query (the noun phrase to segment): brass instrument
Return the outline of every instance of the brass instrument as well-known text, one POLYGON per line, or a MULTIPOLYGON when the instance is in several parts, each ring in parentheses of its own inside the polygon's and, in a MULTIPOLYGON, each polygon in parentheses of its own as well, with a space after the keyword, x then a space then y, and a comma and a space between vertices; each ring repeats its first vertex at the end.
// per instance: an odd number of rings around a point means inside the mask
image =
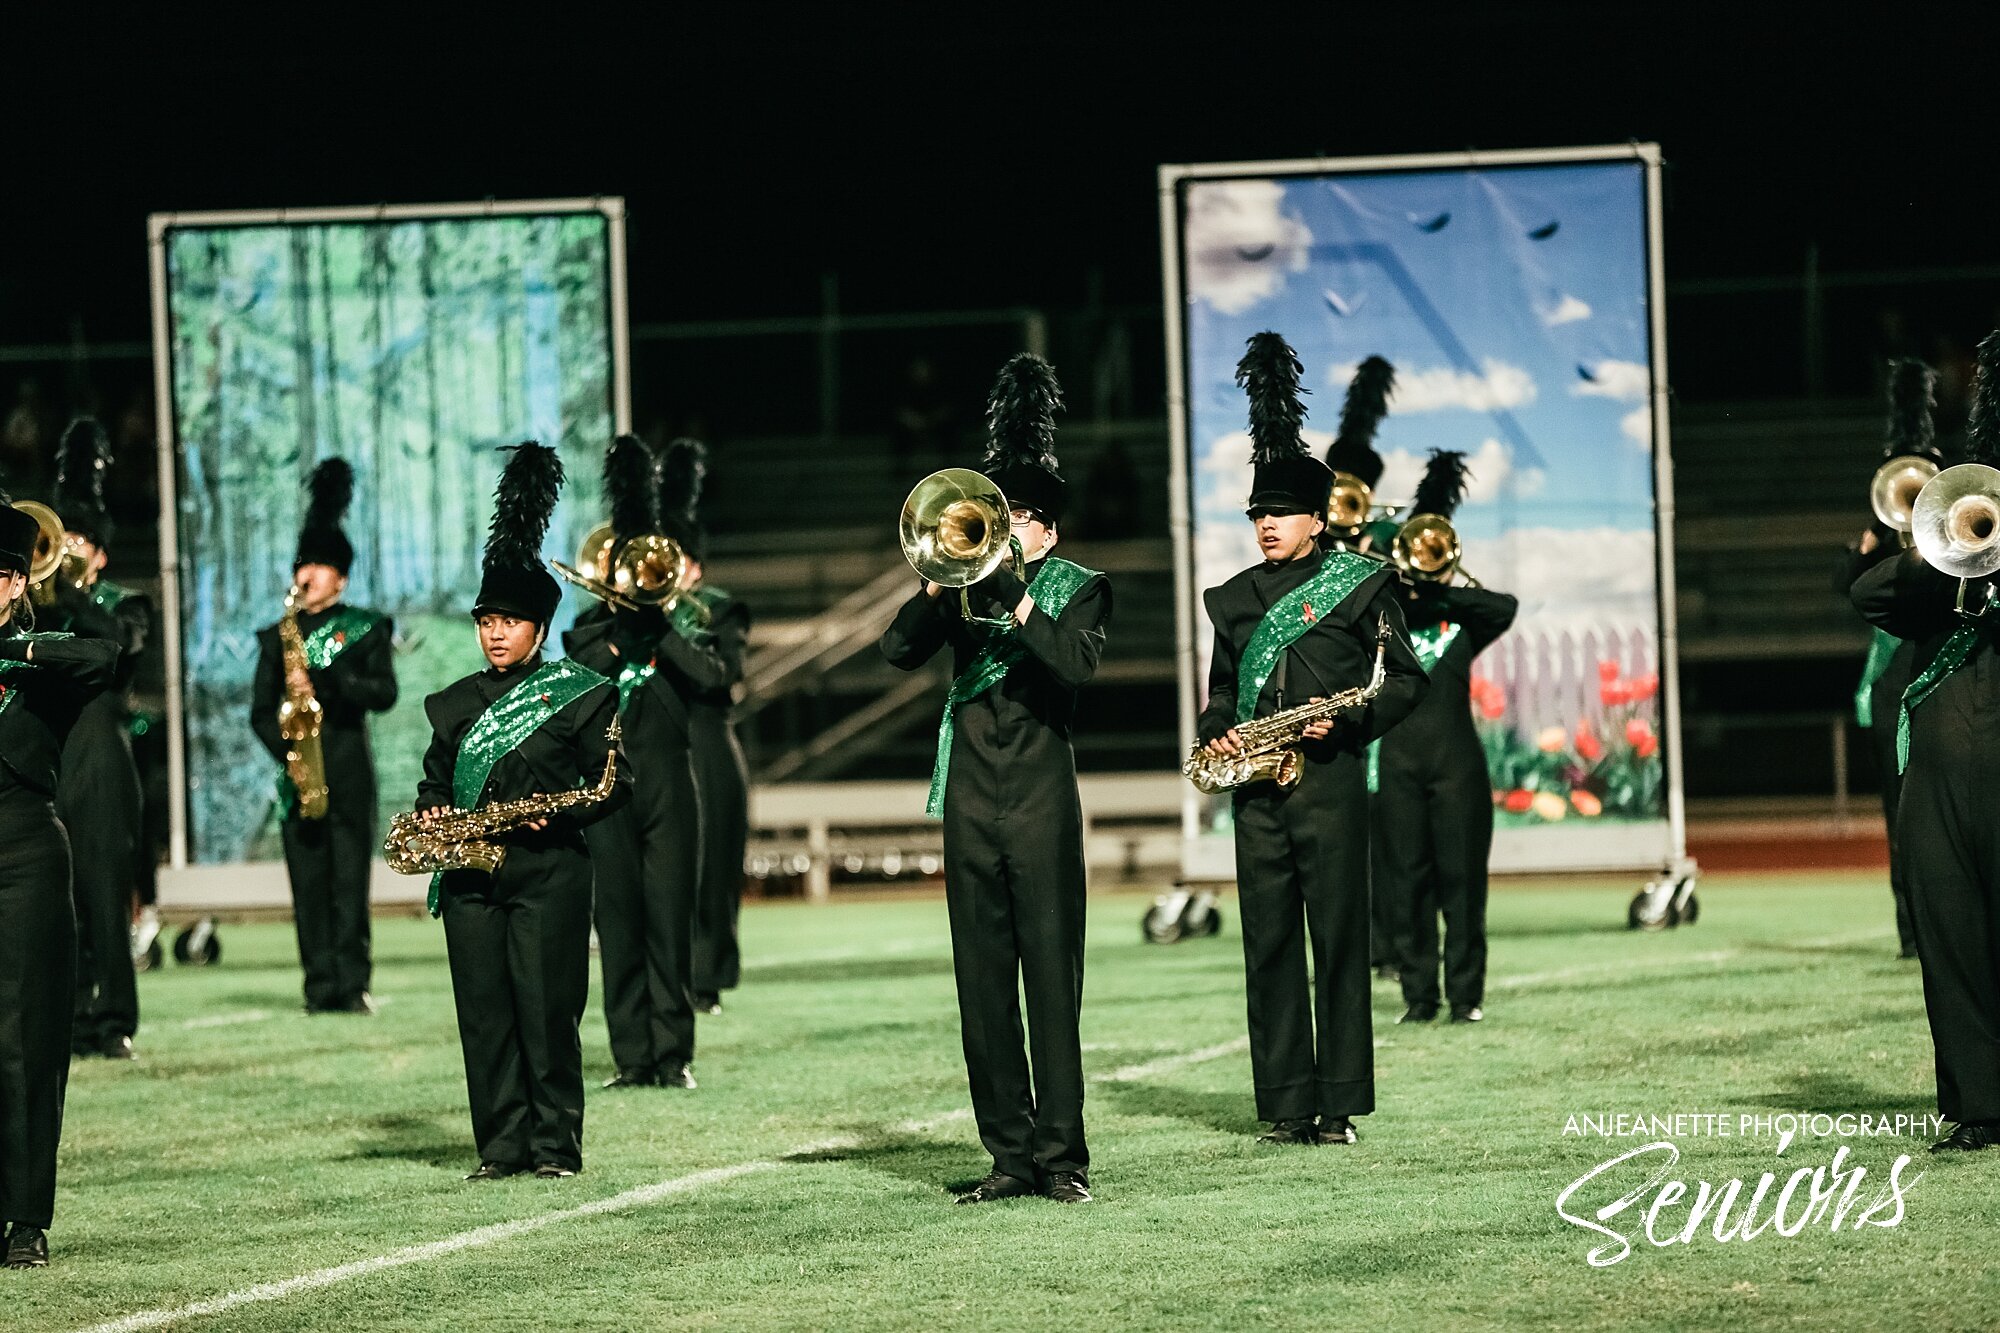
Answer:
POLYGON ((1911 537, 1920 556, 1935 569, 1960 580, 1956 609, 1965 615, 1983 615, 1992 598, 1991 590, 1975 611, 1965 606, 1967 582, 2000 572, 2000 470, 1983 464, 1962 464, 1942 470, 1923 487, 1911 509, 1911 537))
POLYGON ((1909 544, 1914 506, 1921 491, 1939 472, 1939 466, 1929 458, 1918 455, 1900 455, 1886 460, 1876 471, 1869 486, 1869 500, 1876 519, 1885 526, 1905 535, 1905 545, 1909 544))
POLYGON ((939 586, 959 589, 962 609, 968 622, 974 620, 966 590, 992 574, 1005 561, 1019 574, 1025 574, 1025 562, 1011 535, 1011 506, 1001 489, 985 475, 970 469, 954 468, 936 471, 919 482, 906 499, 899 518, 899 540, 904 556, 922 579, 939 586))
MULTIPOLYGON (((1424 513, 1413 516, 1400 527, 1391 544, 1391 558, 1401 572, 1412 581, 1449 583, 1455 574, 1464 573, 1460 565, 1462 546, 1454 526, 1443 515, 1424 513)), ((1467 586, 1479 587, 1478 580, 1466 573, 1467 586)))
POLYGON ((1352 473, 1335 471, 1325 517, 1327 527, 1331 530, 1352 530, 1360 528, 1370 520, 1374 508, 1371 488, 1352 473))
POLYGON ((63 569, 66 550, 66 531, 62 520, 51 507, 40 502, 24 500, 16 502, 13 507, 35 520, 38 530, 31 556, 28 574, 30 597, 37 606, 46 607, 54 603, 56 589, 53 581, 56 574, 63 569))
POLYGON ((708 607, 693 595, 686 553, 678 543, 663 534, 641 534, 619 543, 609 524, 601 524, 587 535, 574 566, 558 561, 549 562, 559 575, 616 608, 632 611, 654 606, 668 613, 684 602, 691 606, 701 624, 709 621, 708 607))
POLYGON ((323 709, 309 684, 302 690, 295 690, 293 680, 308 669, 304 643, 298 624, 298 589, 294 586, 285 596, 283 613, 278 624, 284 676, 284 696, 279 706, 279 729, 286 744, 285 769, 298 797, 298 814, 302 819, 324 818, 328 807, 328 791, 321 739, 323 709))
POLYGON ((473 869, 495 874, 504 863, 508 848, 499 838, 508 832, 568 809, 596 804, 609 798, 615 785, 620 725, 615 718, 607 738, 613 742, 597 784, 561 792, 540 793, 508 801, 496 802, 468 811, 453 810, 427 822, 416 812, 399 813, 392 820, 383 848, 390 868, 400 874, 424 874, 457 869, 473 869))
POLYGON ((1261 780, 1272 780, 1282 788, 1295 787, 1302 774, 1302 757, 1299 749, 1305 729, 1346 710, 1364 705, 1378 693, 1384 680, 1384 655, 1390 631, 1386 616, 1379 621, 1374 664, 1368 684, 1240 724, 1235 728, 1242 746, 1236 755, 1214 756, 1198 741, 1191 749, 1180 770, 1202 793, 1215 794, 1261 780))

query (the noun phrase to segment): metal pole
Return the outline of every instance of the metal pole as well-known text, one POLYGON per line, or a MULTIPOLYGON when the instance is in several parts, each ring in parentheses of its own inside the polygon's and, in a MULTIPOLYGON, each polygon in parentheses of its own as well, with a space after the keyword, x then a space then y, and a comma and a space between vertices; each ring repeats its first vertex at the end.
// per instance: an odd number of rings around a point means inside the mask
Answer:
POLYGON ((166 695, 168 755, 169 866, 184 869, 188 862, 187 766, 183 690, 182 614, 178 576, 178 493, 177 438, 172 389, 172 356, 167 284, 167 216, 155 215, 148 219, 149 273, 151 291, 159 518, 158 522, 162 625, 166 643, 166 695))
POLYGON ((1831 717, 1832 752, 1834 772, 1834 817, 1836 836, 1845 837, 1848 832, 1850 783, 1848 741, 1845 715, 1837 713, 1831 717))

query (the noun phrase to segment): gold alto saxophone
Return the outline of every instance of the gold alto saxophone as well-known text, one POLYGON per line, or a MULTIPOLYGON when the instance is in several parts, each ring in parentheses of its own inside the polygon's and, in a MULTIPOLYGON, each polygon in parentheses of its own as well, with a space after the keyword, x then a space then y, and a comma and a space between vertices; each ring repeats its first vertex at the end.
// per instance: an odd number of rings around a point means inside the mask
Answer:
POLYGON ((286 593, 283 613, 278 625, 285 679, 285 693, 279 707, 279 730, 286 744, 285 769, 298 797, 298 814, 304 819, 324 818, 328 807, 328 789, 321 740, 323 709, 309 684, 302 690, 296 690, 292 682, 308 668, 303 638, 299 629, 296 586, 286 593))
POLYGON ((1368 683, 1327 697, 1239 724, 1236 728, 1242 746, 1237 754, 1214 756, 1198 741, 1191 749, 1180 771, 1202 792, 1213 795, 1260 780, 1274 780, 1282 789, 1295 786, 1303 773, 1300 748, 1306 728, 1368 702, 1380 691, 1384 678, 1384 653, 1390 631, 1386 616, 1379 621, 1374 665, 1368 683))
POLYGON ((595 785, 488 804, 472 810, 453 810, 426 822, 418 812, 404 812, 393 817, 384 846, 385 859, 392 870, 401 874, 426 874, 455 869, 473 869, 495 874, 504 863, 508 848, 500 839, 503 834, 565 810, 596 804, 610 798, 615 784, 620 724, 615 718, 607 737, 612 742, 601 777, 595 785))

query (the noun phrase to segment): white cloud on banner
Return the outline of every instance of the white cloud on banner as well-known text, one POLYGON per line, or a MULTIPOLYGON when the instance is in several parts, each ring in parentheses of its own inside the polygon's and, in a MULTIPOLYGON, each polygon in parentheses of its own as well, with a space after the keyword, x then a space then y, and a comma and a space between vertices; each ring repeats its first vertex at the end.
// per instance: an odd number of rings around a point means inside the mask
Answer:
POLYGON ((1275 181, 1201 182, 1188 188, 1185 242, 1187 249, 1189 296, 1206 302, 1220 314, 1239 314, 1281 290, 1288 274, 1305 270, 1313 234, 1300 219, 1282 212, 1284 188, 1275 181))
POLYGON ((1650 407, 1642 404, 1620 419, 1620 428, 1625 437, 1643 449, 1650 450, 1652 443, 1652 416, 1650 407))
POLYGON ((1565 293, 1556 303, 1538 312, 1545 327, 1553 327, 1589 319, 1593 312, 1588 304, 1573 295, 1565 293))
MULTIPOLYGON (((1398 369, 1390 405, 1392 414, 1411 414, 1447 410, 1491 411, 1519 407, 1533 402, 1539 393, 1535 381, 1524 369, 1487 357, 1479 374, 1442 366, 1416 370, 1398 369)), ((1355 363, 1334 366, 1329 373, 1328 381, 1344 393, 1355 372, 1355 363)))
POLYGON ((1598 396, 1623 401, 1638 401, 1647 397, 1651 379, 1649 367, 1639 363, 1605 358, 1586 368, 1592 377, 1580 382, 1572 388, 1572 394, 1578 396, 1598 396))
MULTIPOLYGON (((1539 494, 1545 487, 1547 479, 1544 471, 1538 468, 1515 469, 1511 452, 1501 441, 1489 437, 1466 458, 1469 475, 1465 502, 1469 504, 1489 503, 1499 498, 1511 476, 1515 497, 1524 498, 1539 494)), ((1427 457, 1400 448, 1384 453, 1384 474, 1376 490, 1376 499, 1382 503, 1407 504, 1412 498, 1425 469, 1427 457)))

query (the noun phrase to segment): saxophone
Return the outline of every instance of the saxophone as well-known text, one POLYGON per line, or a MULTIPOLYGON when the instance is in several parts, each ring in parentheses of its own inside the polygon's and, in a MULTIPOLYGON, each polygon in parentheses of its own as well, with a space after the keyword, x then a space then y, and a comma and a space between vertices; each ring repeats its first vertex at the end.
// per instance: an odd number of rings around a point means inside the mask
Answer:
POLYGON ((1236 729, 1242 745, 1238 754, 1223 756, 1211 755, 1199 741, 1191 749, 1180 770, 1202 793, 1215 794, 1261 780, 1270 780, 1287 789, 1296 785, 1302 775, 1302 757, 1299 748, 1306 728, 1368 702, 1380 691, 1384 677, 1384 652, 1390 631, 1386 616, 1379 621, 1374 663, 1369 683, 1327 697, 1239 724, 1236 729))
POLYGON ((286 744, 285 769, 297 795, 299 816, 308 819, 324 818, 328 807, 328 791, 321 739, 323 708, 310 687, 295 692, 291 683, 295 676, 308 670, 304 642, 298 626, 297 587, 286 592, 283 614, 278 625, 285 678, 285 695, 279 706, 279 730, 286 744))
POLYGON ((467 868, 495 874, 504 863, 508 847, 498 839, 507 832, 565 810, 606 801, 614 789, 620 726, 615 718, 607 738, 613 743, 597 784, 562 792, 540 793, 508 801, 490 803, 472 810, 454 810, 427 822, 417 812, 404 812, 393 817, 384 846, 385 859, 392 870, 401 874, 424 874, 467 868))

